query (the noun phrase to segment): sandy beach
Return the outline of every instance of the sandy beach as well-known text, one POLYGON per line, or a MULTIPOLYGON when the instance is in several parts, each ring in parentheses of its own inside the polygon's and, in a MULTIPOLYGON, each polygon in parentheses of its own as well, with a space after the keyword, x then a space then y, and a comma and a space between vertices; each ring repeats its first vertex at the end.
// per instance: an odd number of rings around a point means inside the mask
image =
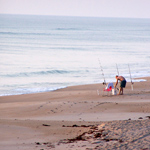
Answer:
POLYGON ((150 150, 150 78, 142 78, 148 81, 134 83, 134 91, 131 90, 131 84, 129 81, 124 91, 124 95, 106 95, 101 95, 104 87, 102 84, 96 84, 75 86, 69 87, 55 91, 43 93, 12 96, 4 96, 0 97, 0 150, 39 150, 60 149, 65 150, 76 149, 80 150, 101 149, 118 149, 125 150, 123 149, 150 150), (97 89, 100 90, 100 95, 97 94, 97 89))

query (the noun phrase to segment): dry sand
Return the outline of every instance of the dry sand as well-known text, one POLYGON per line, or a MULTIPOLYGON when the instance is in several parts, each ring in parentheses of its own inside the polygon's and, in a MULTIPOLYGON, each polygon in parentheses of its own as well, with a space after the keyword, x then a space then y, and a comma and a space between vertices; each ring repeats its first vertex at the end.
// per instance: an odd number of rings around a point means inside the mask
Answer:
POLYGON ((118 149, 125 150, 123 149, 150 150, 150 79, 149 77, 146 82, 135 82, 133 92, 131 89, 130 83, 127 83, 127 86, 124 90, 124 95, 114 96, 107 96, 106 92, 104 97, 102 94, 103 85, 101 84, 74 86, 51 92, 13 96, 5 96, 0 97, 0 150, 39 150, 60 149, 65 150, 76 149, 80 150, 99 149, 118 149), (100 95, 97 95, 97 89, 100 89, 100 95))

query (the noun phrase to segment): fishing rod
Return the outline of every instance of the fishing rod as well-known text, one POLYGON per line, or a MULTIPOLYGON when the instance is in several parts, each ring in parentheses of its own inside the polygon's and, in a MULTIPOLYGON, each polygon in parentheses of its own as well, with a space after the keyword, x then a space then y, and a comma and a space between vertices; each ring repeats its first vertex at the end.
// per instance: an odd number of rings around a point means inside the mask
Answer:
POLYGON ((106 85, 106 82, 103 70, 100 60, 101 59, 97 59, 99 60, 99 63, 102 74, 104 80, 103 85, 106 85))
MULTIPOLYGON (((119 75, 118 65, 116 63, 117 73, 118 77, 119 75)), ((120 90, 116 87, 116 88, 118 91, 120 90)))
POLYGON ((133 92, 133 86, 134 82, 133 84, 131 74, 129 63, 128 65, 129 71, 131 83, 131 88, 133 92))
POLYGON ((118 77, 119 76, 119 72, 117 64, 116 63, 117 73, 118 77))

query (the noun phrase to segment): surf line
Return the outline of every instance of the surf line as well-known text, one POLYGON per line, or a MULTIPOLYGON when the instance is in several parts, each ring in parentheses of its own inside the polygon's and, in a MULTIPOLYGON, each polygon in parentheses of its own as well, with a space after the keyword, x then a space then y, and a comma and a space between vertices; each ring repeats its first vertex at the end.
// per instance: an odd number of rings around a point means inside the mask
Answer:
POLYGON ((131 88, 133 92, 133 85, 134 83, 132 81, 131 72, 129 64, 128 65, 129 71, 131 83, 131 88))

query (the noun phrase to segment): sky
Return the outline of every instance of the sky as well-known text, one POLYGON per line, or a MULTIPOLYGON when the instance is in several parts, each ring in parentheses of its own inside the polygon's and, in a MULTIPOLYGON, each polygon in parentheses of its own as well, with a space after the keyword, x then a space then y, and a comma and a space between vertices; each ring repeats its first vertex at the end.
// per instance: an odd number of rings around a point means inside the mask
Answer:
POLYGON ((150 0, 0 0, 0 14, 19 14, 40 15, 47 15, 68 16, 80 16, 99 17, 108 17, 139 18, 150 18, 150 0))

